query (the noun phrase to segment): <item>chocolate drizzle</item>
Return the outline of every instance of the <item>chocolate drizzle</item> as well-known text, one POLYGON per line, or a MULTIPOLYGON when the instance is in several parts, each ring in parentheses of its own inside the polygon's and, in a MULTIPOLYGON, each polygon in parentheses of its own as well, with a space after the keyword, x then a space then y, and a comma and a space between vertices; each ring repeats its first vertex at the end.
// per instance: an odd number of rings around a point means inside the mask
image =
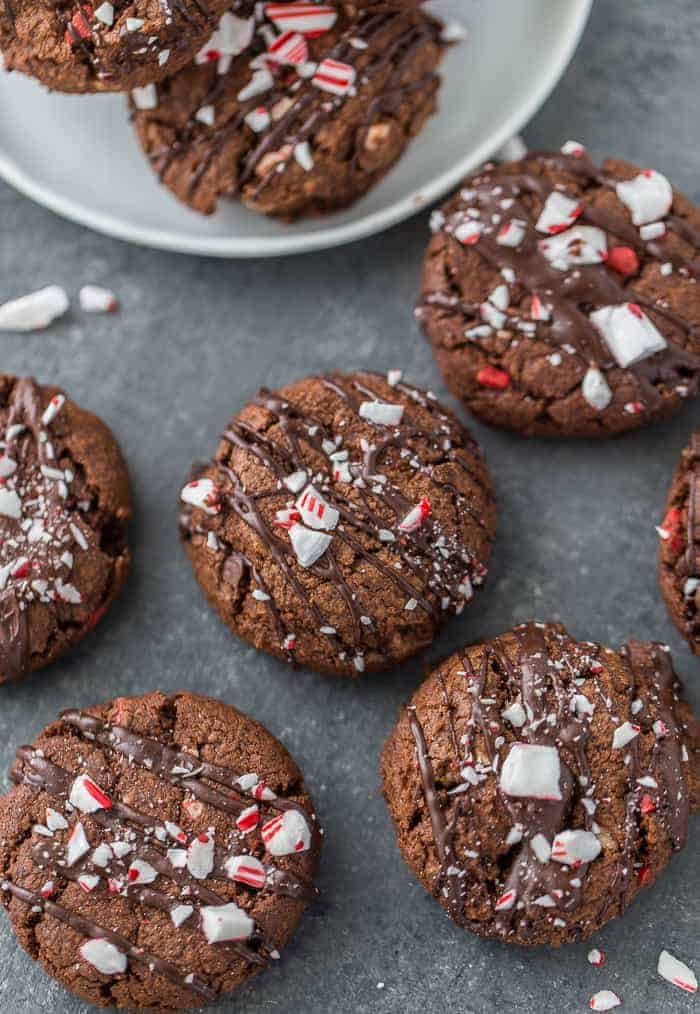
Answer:
MULTIPOLYGON (((508 750, 500 708, 501 690, 523 707, 523 725, 515 731, 520 742, 556 748, 560 758, 560 801, 512 797, 497 789, 497 803, 505 810, 518 833, 497 850, 508 854, 507 871, 490 900, 497 935, 517 934, 520 942, 528 942, 546 917, 580 937, 585 931, 576 914, 584 899, 589 861, 570 866, 537 857, 532 840, 542 835, 550 847, 557 834, 573 826, 602 836, 604 857, 613 844, 596 821, 596 809, 604 805, 590 765, 587 745, 594 719, 593 705, 611 712, 610 735, 627 716, 616 716, 599 680, 606 652, 596 645, 576 646, 561 629, 532 623, 516 628, 517 657, 514 663, 497 642, 483 647, 478 672, 472 666, 471 657, 465 654, 459 674, 470 709, 458 730, 454 723, 454 705, 447 692, 444 676, 440 679, 448 720, 436 724, 440 737, 448 737, 456 768, 466 781, 445 791, 455 779, 445 775, 443 761, 437 778, 430 752, 442 759, 445 749, 428 743, 415 706, 408 708, 408 724, 413 738, 425 806, 428 812, 439 865, 432 892, 443 896, 450 915, 458 924, 483 932, 484 924, 471 914, 470 902, 480 891, 481 873, 488 860, 473 853, 462 854, 455 842, 469 829, 471 800, 481 784, 498 776, 508 750), (475 736, 480 736, 487 759, 480 762, 475 736), (558 645, 556 662, 549 651, 552 637, 558 645), (510 907, 499 904, 510 897, 510 907)), ((629 674, 629 720, 642 730, 624 749, 626 784, 624 836, 610 890, 599 916, 599 923, 624 910, 646 877, 644 863, 646 832, 641 814, 651 811, 674 851, 686 844, 689 806, 687 779, 683 772, 684 748, 674 706, 679 690, 667 649, 660 645, 635 642, 620 650, 629 674), (644 767, 641 761, 641 737, 653 743, 644 767)))
MULTIPOLYGON (((206 881, 195 879, 186 868, 180 868, 167 848, 188 842, 185 834, 178 829, 111 796, 108 805, 87 814, 90 822, 108 833, 106 853, 98 860, 94 848, 69 861, 67 832, 44 829, 31 846, 32 863, 48 876, 50 891, 40 894, 8 879, 0 886, 19 900, 62 921, 84 936, 107 939, 131 960, 142 962, 166 977, 171 982, 211 1002, 219 990, 199 975, 181 971, 178 967, 78 913, 51 900, 56 880, 79 883, 87 892, 107 895, 115 891, 131 905, 153 908, 174 916, 186 904, 190 911, 176 924, 196 928, 200 925, 200 905, 217 906, 230 902, 207 885, 212 880, 233 884, 225 865, 235 856, 253 856, 260 848, 267 854, 258 826, 239 832, 232 821, 232 838, 225 847, 216 847, 206 881), (162 880, 172 885, 168 892, 148 883, 133 882, 128 869, 136 859, 148 864, 162 880), (116 849, 117 839, 127 847, 122 853, 116 849)), ((86 743, 95 743, 121 756, 125 763, 147 770, 155 778, 178 787, 190 797, 235 817, 254 805, 272 815, 296 810, 310 828, 311 848, 317 848, 319 831, 306 809, 292 800, 277 797, 260 782, 245 790, 246 779, 228 767, 204 761, 180 749, 77 710, 62 712, 60 722, 86 743)), ((52 805, 71 812, 68 802, 77 775, 47 759, 43 751, 29 746, 19 748, 10 776, 13 781, 48 795, 52 805)), ((308 903, 318 892, 302 875, 269 861, 263 864, 264 882, 255 885, 239 880, 240 891, 270 892, 308 903)), ((217 950, 258 966, 279 955, 257 924, 248 940, 223 941, 216 944, 217 950)))

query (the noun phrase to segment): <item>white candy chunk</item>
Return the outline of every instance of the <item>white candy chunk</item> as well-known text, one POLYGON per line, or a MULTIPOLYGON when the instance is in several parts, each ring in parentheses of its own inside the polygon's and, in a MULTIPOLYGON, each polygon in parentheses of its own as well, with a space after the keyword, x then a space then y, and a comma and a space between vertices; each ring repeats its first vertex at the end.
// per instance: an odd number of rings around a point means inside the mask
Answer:
POLYGON ((667 951, 662 949, 659 956, 657 967, 658 974, 666 980, 684 991, 691 993, 696 993, 698 989, 697 978, 690 968, 667 951))
POLYGON ((166 856, 170 864, 177 869, 183 869, 187 864, 187 851, 183 849, 170 849, 166 851, 166 856))
POLYGON ((483 225, 477 220, 470 219, 459 224, 454 230, 454 235, 457 240, 464 245, 474 245, 479 239, 483 230, 483 225))
POLYGON ((84 312, 95 313, 112 312, 117 308, 118 302, 113 292, 109 289, 93 285, 85 285, 80 289, 79 298, 81 308, 84 312))
POLYGON ((143 27, 144 23, 144 19, 138 18, 134 18, 128 17, 126 20, 126 28, 128 32, 134 32, 139 30, 143 27))
POLYGON ((108 26, 112 26, 114 19, 114 8, 112 4, 108 2, 105 2, 95 9, 94 14, 95 18, 108 26))
POLYGON ((594 711, 594 705, 585 695, 577 694, 573 696, 570 705, 570 709, 572 713, 576 714, 579 718, 592 715, 594 711))
POLYGON ((66 865, 71 866, 91 849, 82 825, 79 821, 74 827, 67 840, 66 857, 66 865))
POLYGON ((2 454, 0 457, 0 478, 7 478, 17 470, 17 462, 6 454, 2 454))
POLYGON ((646 169, 632 180, 618 183, 616 187, 617 196, 630 210, 634 225, 641 226, 661 219, 670 211, 673 200, 673 191, 668 179, 660 173, 650 169, 646 169))
POLYGON ((634 739, 640 732, 640 727, 627 721, 616 728, 613 737, 613 749, 622 749, 634 739))
POLYGON ((596 835, 589 831, 581 830, 566 830, 557 834, 553 842, 551 856, 553 860, 567 865, 578 866, 585 862, 589 862, 596 858, 601 852, 601 844, 596 835))
POLYGON ((192 914, 194 910, 193 906, 182 904, 174 907, 171 911, 171 919, 175 927, 179 928, 192 914))
POLYGON ((530 841, 530 847, 533 852, 540 863, 545 864, 549 862, 552 854, 552 849, 546 837, 542 833, 537 833, 530 841))
POLYGON ((440 37, 441 41, 448 44, 458 43, 464 41, 468 36, 468 31, 463 25, 456 21, 447 21, 443 25, 440 37))
POLYGON ((508 833, 505 840, 508 845, 518 844, 523 840, 523 832, 521 826, 514 826, 508 833))
POLYGON ((502 768, 500 778, 500 788, 507 796, 550 800, 561 800, 560 777, 560 761, 558 751, 553 747, 519 743, 515 743, 511 747, 502 768))
POLYGON ((113 944, 104 938, 95 938, 87 941, 80 946, 79 951, 82 958, 104 975, 113 975, 125 972, 127 967, 127 956, 113 944))
POLYGON ((140 110, 150 110, 156 108, 158 104, 158 96, 155 84, 149 84, 144 86, 133 89, 131 93, 132 100, 135 107, 140 110))
POLYGON ((102 843, 92 852, 91 859, 92 863, 101 868, 105 868, 109 864, 113 857, 113 851, 107 843, 102 843))
POLYGON ((609 990, 601 990, 591 997, 589 1002, 589 1006, 593 1011, 600 1012, 606 1012, 621 1006, 621 1000, 615 993, 609 990))
POLYGON ((253 36, 255 22, 255 18, 241 18, 227 11, 222 16, 217 29, 206 44, 202 48, 195 57, 195 63, 199 64, 208 62, 222 54, 233 56, 238 55, 249 46, 253 36))
POLYGON ((202 929, 208 942, 212 943, 235 940, 244 940, 249 938, 253 932, 255 927, 254 921, 240 908, 233 902, 224 905, 208 906, 203 906, 201 910, 202 929))
POLYGON ((228 858, 223 865, 228 879, 257 888, 262 888, 265 883, 266 876, 263 864, 256 857, 249 855, 236 855, 228 858))
POLYGON ((517 219, 513 219, 499 229, 496 242, 500 245, 513 248, 517 248, 521 243, 525 235, 525 223, 517 219))
POLYGON ((64 830, 68 828, 68 823, 64 816, 54 809, 48 807, 46 811, 46 825, 51 831, 64 830))
POLYGON ((311 834, 309 826, 300 812, 294 809, 284 811, 265 823, 261 829, 262 838, 269 853, 275 856, 282 856, 308 850, 311 842, 311 834))
POLYGON ((305 141, 296 144, 294 148, 294 157, 296 161, 304 170, 308 172, 312 170, 314 166, 314 160, 309 142, 305 141))
POLYGON ((363 418, 378 425, 391 426, 398 426, 401 422, 404 410, 403 406, 374 401, 364 401, 360 406, 359 411, 359 415, 363 418))
POLYGON ((268 69, 263 68, 255 70, 249 83, 242 89, 238 93, 237 97, 240 102, 244 102, 252 98, 269 90, 274 85, 274 77, 268 69))
POLYGON ((666 349, 668 343, 653 323, 635 303, 626 303, 620 305, 606 306, 590 313, 590 320, 602 336, 619 366, 625 368, 666 349))
POLYGON ((601 371, 595 367, 589 367, 584 377, 582 384, 582 394, 586 402, 597 411, 604 411, 609 405, 612 399, 612 393, 610 388, 601 371))
POLYGON ((72 783, 69 800, 74 807, 82 812, 92 813, 112 806, 112 802, 108 795, 86 774, 81 774, 72 783))
POLYGON ((16 492, 5 487, 0 487, 0 515, 18 519, 21 517, 22 507, 21 501, 16 492))
POLYGON ((558 191, 552 191, 546 199, 545 204, 536 224, 537 231, 552 235, 563 231, 573 224, 576 219, 581 213, 581 206, 579 202, 558 191))
POLYGON ((216 116, 214 104, 206 104, 198 109, 195 114, 195 119, 200 122, 208 126, 214 126, 216 116))
POLYGON ((524 708, 520 702, 515 702, 502 710, 501 714, 503 718, 516 728, 520 728, 526 723, 527 716, 524 708))
POLYGON ((494 289, 488 298, 488 300, 493 306, 502 311, 506 310, 510 304, 510 292, 508 286, 505 284, 501 284, 494 289))
POLYGON ((128 869, 128 880, 130 884, 148 884, 154 882, 158 875, 157 871, 148 863, 140 859, 134 859, 128 869))
POLYGON ((297 493, 303 488, 307 480, 307 472, 304 470, 299 470, 292 473, 283 480, 283 484, 292 492, 297 493))
POLYGON ((326 551, 332 540, 332 536, 326 533, 309 529, 300 524, 294 524, 289 531, 291 543, 299 564, 305 568, 312 567, 326 551))
POLYGON ((214 865, 214 834, 210 832, 198 835, 189 845, 187 851, 187 866, 192 876, 198 879, 204 879, 212 872, 214 865))
POLYGON ((63 582, 61 579, 57 578, 54 583, 55 589, 58 596, 61 600, 71 604, 80 604, 82 601, 82 595, 73 584, 63 582))
POLYGON ((184 502, 203 510, 208 514, 213 515, 219 512, 219 492, 213 481, 209 478, 201 478, 190 482, 181 490, 181 498, 184 502))
POLYGON ((577 225, 547 239, 539 241, 538 248, 550 263, 559 270, 566 270, 577 265, 586 265, 602 263, 606 259, 607 253, 607 241, 606 234, 597 227, 577 225))
POLYGON ((56 285, 52 285, 0 305, 0 330, 27 331, 44 329, 55 319, 65 314, 69 306, 69 301, 64 289, 56 285))
POLYGON ((684 584, 683 589, 683 594, 685 598, 692 597, 700 586, 700 579, 696 578, 688 578, 684 584))
POLYGON ((587 959, 590 964, 597 967, 604 965, 605 958, 604 953, 595 947, 588 952, 587 959))
POLYGON ((309 485, 297 500, 295 505, 305 525, 310 528, 316 529, 334 530, 339 520, 339 512, 327 503, 313 485, 309 485))

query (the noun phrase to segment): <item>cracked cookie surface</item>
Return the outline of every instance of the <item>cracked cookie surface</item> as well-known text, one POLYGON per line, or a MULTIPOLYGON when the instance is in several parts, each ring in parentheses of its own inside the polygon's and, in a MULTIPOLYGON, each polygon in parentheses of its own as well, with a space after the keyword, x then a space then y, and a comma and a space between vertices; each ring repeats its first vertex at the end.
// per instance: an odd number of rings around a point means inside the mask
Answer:
POLYGON ((685 702, 666 646, 635 641, 616 652, 589 642, 575 642, 560 625, 529 623, 457 653, 436 668, 412 698, 384 747, 382 762, 383 788, 404 860, 457 924, 482 935, 520 944, 559 944, 586 938, 612 918, 623 913, 641 888, 653 882, 687 838, 689 811, 700 808, 699 726, 685 702))
POLYGON ((630 431, 671 413, 686 399, 699 393, 700 370, 700 212, 659 173, 611 158, 598 167, 579 144, 568 142, 560 152, 533 153, 521 161, 483 168, 432 218, 433 235, 425 258, 422 296, 416 312, 451 391, 485 422, 530 434, 596 437, 630 431))
POLYGON ((66 710, 29 745, 19 748, 10 776, 16 787, 0 799, 0 895, 20 944, 49 974, 86 1001, 95 1005, 165 1010, 202 1006, 229 992, 277 958, 315 892, 312 881, 320 849, 320 834, 301 774, 288 752, 264 727, 227 704, 193 694, 153 692, 141 697, 124 697, 84 710, 66 710))
POLYGON ((475 442, 454 416, 427 393, 402 381, 397 370, 385 376, 367 372, 309 377, 274 391, 264 390, 229 422, 213 463, 197 467, 194 479, 183 488, 182 538, 199 583, 225 623, 241 638, 280 658, 326 673, 349 675, 390 667, 429 645, 449 615, 460 611, 484 578, 495 528, 495 508, 489 472, 475 442))
POLYGON ((59 657, 93 628, 123 587, 129 572, 130 556, 125 530, 132 514, 127 467, 113 434, 99 418, 76 405, 58 388, 39 385, 33 378, 21 378, 0 374, 0 682, 25 675, 59 657))

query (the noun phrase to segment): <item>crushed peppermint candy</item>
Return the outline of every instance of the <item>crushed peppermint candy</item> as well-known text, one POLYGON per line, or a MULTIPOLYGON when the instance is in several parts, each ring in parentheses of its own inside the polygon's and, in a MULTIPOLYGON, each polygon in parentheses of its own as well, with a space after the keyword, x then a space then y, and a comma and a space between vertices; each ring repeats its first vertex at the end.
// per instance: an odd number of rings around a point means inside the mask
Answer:
POLYGON ((0 305, 0 331, 29 331, 45 329, 56 319, 64 315, 69 307, 69 301, 64 289, 56 285, 51 285, 0 305))
POLYGON ((93 938, 83 943, 79 949, 80 956, 102 974, 107 975, 115 975, 125 972, 128 964, 126 955, 109 941, 103 938, 93 938))
POLYGON ((694 972, 686 965, 667 951, 663 949, 659 955, 657 966, 658 974, 667 981, 688 993, 695 994, 698 990, 698 983, 694 972))

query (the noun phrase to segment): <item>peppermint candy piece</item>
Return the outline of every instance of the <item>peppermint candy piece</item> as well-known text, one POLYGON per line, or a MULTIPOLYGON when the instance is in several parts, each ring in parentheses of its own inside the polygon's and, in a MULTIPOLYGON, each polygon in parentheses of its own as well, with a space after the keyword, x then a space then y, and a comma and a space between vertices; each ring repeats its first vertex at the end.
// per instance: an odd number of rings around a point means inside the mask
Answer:
POLYGON ((632 180, 617 183, 615 189, 619 200, 626 205, 632 216, 633 223, 637 226, 649 224, 665 217, 671 209, 673 201, 673 190, 667 178, 662 174, 652 169, 645 169, 632 180))
POLYGON ((44 329, 54 320, 62 316, 69 309, 69 301, 64 289, 56 285, 51 285, 0 305, 0 330, 9 330, 23 332, 44 329))
POLYGON ((515 890, 511 889, 498 898, 493 909, 497 912, 500 911, 506 911, 511 909, 514 907, 517 897, 515 890))
POLYGON ((309 848, 311 840, 311 834, 308 824, 300 812, 294 809, 284 811, 265 823, 261 829, 262 838, 269 853, 275 856, 282 856, 304 851, 309 848))
POLYGON ((646 315, 637 304, 628 302, 620 305, 604 306, 590 314, 590 320, 602 336, 619 366, 625 368, 643 360, 667 348, 667 342, 650 319, 646 315))
POLYGON ((282 31, 298 31, 308 38, 314 38, 324 34, 333 26, 337 18, 337 12, 332 6, 301 2, 294 3, 266 3, 264 7, 265 15, 282 31))
POLYGON ((244 18, 238 17, 230 12, 222 14, 218 27, 209 40, 196 55, 195 64, 218 61, 222 55, 234 56, 239 54, 248 47, 253 37, 255 23, 254 18, 244 18))
POLYGON ((155 84, 149 84, 144 86, 133 89, 131 93, 131 98, 135 107, 139 110, 150 110, 155 109, 158 105, 158 96, 155 84))
POLYGON ((299 470, 290 474, 283 480, 283 484, 292 492, 297 493, 303 488, 307 480, 307 472, 304 470, 299 470))
POLYGON ((541 833, 536 833, 530 841, 530 848, 540 863, 545 864, 549 862, 552 855, 552 847, 545 836, 541 833))
POLYGON ((190 905, 181 904, 175 906, 170 913, 172 922, 177 929, 191 916, 195 909, 190 905))
POLYGON ((203 510, 210 515, 215 515, 220 511, 219 490, 210 478, 200 478, 187 483, 181 492, 181 498, 184 502, 203 510))
POLYGON ((187 839, 185 832, 176 824, 166 820, 164 823, 165 829, 170 837, 179 842, 184 844, 187 839))
POLYGON ((551 858, 557 862, 571 866, 575 868, 596 858, 601 853, 601 844, 596 835, 591 832, 583 830, 566 830, 557 834, 552 844, 551 858))
POLYGON ((61 394, 57 394, 51 398, 42 415, 41 420, 43 425, 47 427, 51 424, 64 405, 66 400, 65 395, 61 394))
POLYGON ((403 519, 399 525, 400 532, 411 533, 419 529, 432 512, 430 501, 424 497, 403 519))
POLYGON ((601 967, 605 962, 606 958, 604 952, 596 948, 593 948, 588 952, 587 959, 590 964, 596 967, 601 967))
POLYGON ((258 95, 266 92, 271 89, 274 83, 274 77, 268 68, 261 68, 254 71, 250 81, 244 88, 239 91, 237 97, 240 102, 245 102, 258 95))
POLYGON ((112 4, 108 2, 104 2, 94 10, 94 14, 95 18, 107 26, 112 26, 114 19, 114 8, 112 4))
POLYGON ((247 940, 252 934, 255 927, 254 921, 241 909, 234 902, 222 905, 201 907, 201 915, 202 929, 206 938, 209 943, 237 940, 247 940))
POLYGON ((300 515, 303 522, 308 528, 332 530, 337 526, 339 518, 339 512, 327 503, 313 485, 309 485, 297 500, 295 506, 300 515))
POLYGON ((641 730, 639 726, 626 721, 616 728, 613 737, 613 749, 622 749, 638 736, 641 730))
POLYGON ((473 219, 469 219, 456 226, 454 230, 454 235, 457 240, 464 245, 473 245, 477 243, 483 230, 483 224, 473 219))
POLYGON ((577 225, 571 228, 538 242, 538 248, 549 262, 558 270, 567 270, 573 266, 597 264, 604 262, 607 258, 607 240, 605 232, 597 227, 577 225))
POLYGON ((66 866, 72 866, 91 849, 82 824, 79 821, 73 828, 67 840, 66 847, 66 866))
POLYGON ((0 515, 12 518, 16 520, 20 519, 22 511, 22 503, 17 493, 4 487, 0 487, 0 515))
POLYGON ((557 748, 523 743, 515 743, 511 747, 502 767, 499 784, 502 792, 511 797, 551 800, 561 800, 560 777, 561 773, 559 756, 557 748))
POLYGON ((102 809, 111 809, 113 800, 86 774, 81 774, 74 781, 71 787, 69 798, 70 803, 77 809, 85 813, 92 813, 102 809))
POLYGON ((102 974, 107 975, 113 975, 125 972, 127 967, 127 956, 113 944, 104 938, 95 938, 87 941, 80 946, 79 950, 80 956, 102 974))
POLYGON ((83 890, 87 893, 91 893, 97 886, 100 880, 99 876, 92 874, 82 874, 77 881, 82 890, 83 890))
POLYGON ((118 302, 114 293, 109 289, 93 285, 85 285, 80 289, 79 296, 80 307, 84 312, 91 313, 115 312, 118 307, 118 302))
POLYGON ((581 214, 583 209, 581 204, 558 191, 553 191, 547 198, 536 225, 537 231, 552 235, 567 230, 581 214))
POLYGON ((265 871, 261 862, 253 856, 245 855, 239 855, 228 858, 224 864, 224 869, 228 878, 232 880, 258 889, 263 887, 265 882, 265 871))
POLYGON ((105 868, 108 866, 114 855, 109 843, 102 843, 94 849, 91 856, 91 860, 93 864, 101 868, 105 868))
POLYGON ((312 78, 312 84, 321 90, 341 97, 347 95, 353 86, 356 78, 356 71, 351 65, 326 57, 318 66, 312 78))
POLYGON ((516 728, 519 728, 524 725, 527 719, 525 710, 521 703, 515 702, 501 711, 501 716, 516 728))
POLYGON ((601 990, 591 997, 589 1001, 589 1007, 593 1010, 599 1012, 606 1012, 621 1006, 622 1001, 615 993, 609 990, 601 990))
POLYGON ((298 523, 293 525, 289 532, 291 543, 299 564, 302 568, 308 568, 314 565, 327 550, 332 540, 332 536, 324 532, 312 530, 298 523))
POLYGON ((240 832, 247 833, 253 830, 257 827, 259 820, 259 809, 257 805, 253 804, 242 811, 236 819, 236 824, 240 832))
POLYGON ((268 128, 271 122, 269 113, 264 106, 259 106, 248 113, 245 117, 246 124, 256 133, 260 133, 268 128))
POLYGON ((268 59, 272 59, 275 63, 294 66, 298 66, 305 63, 308 59, 308 46, 304 37, 297 32, 289 30, 284 32, 269 45, 267 53, 268 59))
POLYGON ((609 386, 602 373, 597 367, 590 367, 585 374, 582 384, 582 394, 587 403, 597 411, 603 411, 608 407, 612 400, 612 393, 609 386))
POLYGON ((513 248, 517 248, 522 242, 524 238, 526 227, 524 221, 513 219, 501 227, 496 238, 499 245, 513 248))
POLYGON ((378 425, 389 426, 396 426, 400 425, 404 411, 403 405, 398 405, 376 401, 365 401, 360 405, 359 412, 360 417, 378 425))
POLYGON ((681 989, 689 993, 696 993, 698 989, 697 978, 690 968, 667 951, 662 949, 659 956, 657 967, 658 974, 666 980, 681 989))
POLYGON ((148 863, 140 859, 134 859, 130 865, 127 872, 127 877, 130 884, 148 884, 154 882, 158 875, 157 871, 148 863))
POLYGON ((314 160, 310 145, 308 141, 304 141, 296 144, 293 152, 295 160, 306 172, 310 172, 314 166, 314 160))
POLYGON ((68 823, 64 816, 54 809, 48 807, 46 811, 46 825, 51 831, 64 830, 68 828, 68 823))
POLYGON ((190 844, 187 850, 187 866, 192 876, 198 879, 204 879, 212 872, 214 865, 214 836, 213 832, 199 834, 190 844))

